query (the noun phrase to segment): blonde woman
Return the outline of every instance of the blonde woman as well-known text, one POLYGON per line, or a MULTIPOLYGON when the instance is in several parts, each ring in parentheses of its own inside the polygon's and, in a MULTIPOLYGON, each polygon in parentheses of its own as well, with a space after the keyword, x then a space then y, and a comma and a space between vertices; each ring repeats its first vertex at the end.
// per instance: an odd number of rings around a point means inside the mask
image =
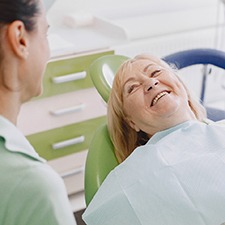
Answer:
POLYGON ((163 61, 155 57, 147 55, 139 55, 133 59, 126 61, 120 68, 115 77, 108 105, 108 128, 115 147, 115 152, 120 164, 108 175, 82 217, 88 225, 113 225, 117 224, 130 225, 191 225, 195 224, 202 225, 219 225, 225 222, 225 215, 224 211, 225 205, 225 144, 224 140, 225 128, 216 124, 207 124, 205 110, 198 102, 193 99, 187 89, 170 66, 163 61))
MULTIPOLYGON (((125 160, 135 148, 146 143, 152 135, 158 131, 168 128, 173 125, 191 119, 202 121, 206 118, 206 112, 202 105, 192 97, 189 91, 180 79, 175 74, 175 70, 163 61, 152 56, 146 55, 138 55, 133 59, 129 60, 121 66, 115 79, 108 104, 108 126, 111 137, 115 147, 115 152, 119 162, 125 160), (145 113, 150 123, 147 128, 149 129, 157 122, 155 129, 149 131, 139 128, 136 129, 134 122, 130 117, 134 115, 135 116, 145 113), (166 105, 170 103, 169 100, 178 105, 171 108, 176 112, 169 114, 171 112, 167 110, 166 105), (163 111, 159 109, 158 105, 153 107, 153 97, 157 97, 157 103, 162 103, 163 111), (144 76, 139 78, 143 80, 135 80, 135 76, 141 74, 142 72, 144 76), (174 92, 171 92, 171 85, 174 86, 176 82, 175 91, 179 91, 178 93, 174 92), (142 111, 141 106, 148 111, 142 111), (153 115, 156 114, 152 119, 149 115, 153 115), (179 93, 183 91, 183 96, 179 93), (150 99, 145 99, 149 96, 150 94, 150 99), (167 85, 168 81, 172 84, 167 85), (177 117, 180 112, 181 116, 177 117), (134 74, 133 78, 130 74, 134 74), (182 111, 186 112, 183 115, 182 111), (151 73, 153 69, 153 75, 151 73)), ((146 119, 140 115, 142 120, 146 119)))

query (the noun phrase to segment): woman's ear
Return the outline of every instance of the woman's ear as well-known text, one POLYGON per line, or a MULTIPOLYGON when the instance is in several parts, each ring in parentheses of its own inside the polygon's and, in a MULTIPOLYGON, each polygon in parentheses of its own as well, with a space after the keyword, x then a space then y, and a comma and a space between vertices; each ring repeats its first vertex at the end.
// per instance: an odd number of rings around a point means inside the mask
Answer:
POLYGON ((8 38, 11 48, 16 55, 21 58, 25 59, 28 57, 29 51, 29 43, 28 34, 25 28, 25 26, 23 22, 21 21, 15 21, 9 25, 8 28, 8 38))
POLYGON ((128 121, 129 126, 137 132, 141 131, 140 130, 140 129, 135 123, 133 120, 127 118, 127 123, 128 121))

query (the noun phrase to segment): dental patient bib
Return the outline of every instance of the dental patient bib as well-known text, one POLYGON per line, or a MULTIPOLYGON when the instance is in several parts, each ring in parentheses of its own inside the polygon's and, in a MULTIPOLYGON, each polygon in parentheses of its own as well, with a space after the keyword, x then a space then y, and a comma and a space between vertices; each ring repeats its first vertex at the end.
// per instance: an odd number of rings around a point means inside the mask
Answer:
POLYGON ((139 147, 122 163, 118 166, 108 175, 84 213, 83 218, 87 225, 220 225, 225 223, 225 128, 214 123, 209 125, 195 121, 188 121, 167 130, 159 132, 152 137, 146 145, 139 147))

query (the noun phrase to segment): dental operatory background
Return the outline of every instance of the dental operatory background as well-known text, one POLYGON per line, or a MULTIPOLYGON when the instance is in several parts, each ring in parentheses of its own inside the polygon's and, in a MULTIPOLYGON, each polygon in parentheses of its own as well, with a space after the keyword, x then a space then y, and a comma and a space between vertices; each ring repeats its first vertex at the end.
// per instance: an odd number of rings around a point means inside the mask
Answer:
MULTIPOLYGON (((48 149, 44 152, 39 152, 48 162, 63 178, 65 182, 73 211, 80 212, 85 208, 84 193, 84 166, 89 142, 96 127, 105 119, 106 113, 105 105, 93 86, 87 72, 89 66, 94 59, 106 54, 119 54, 132 57, 140 53, 148 53, 162 57, 177 51, 196 48, 214 48, 225 51, 225 1, 221 0, 111 0, 44 0, 48 9, 47 15, 50 26, 48 37, 51 51, 51 58, 46 71, 43 96, 28 103, 24 104, 20 114, 18 126, 37 149, 48 149), (34 115, 30 122, 28 115, 34 115)), ((204 99, 206 105, 225 109, 225 75, 223 71, 209 66, 205 72, 201 65, 181 71, 181 77, 198 98, 201 90, 202 74, 207 73, 206 91, 204 99)))
MULTIPOLYGON (((105 1, 101 0, 93 1, 75 1, 67 0, 63 2, 57 0, 49 11, 49 16, 50 24, 57 29, 61 30, 59 36, 54 38, 63 38, 66 42, 64 48, 67 44, 70 51, 80 52, 92 49, 110 48, 114 50, 116 54, 124 54, 131 57, 142 52, 149 52, 161 56, 165 55, 177 50, 187 49, 197 47, 214 47, 220 49, 224 49, 224 5, 225 1, 219 0, 215 1, 211 0, 184 1, 174 0, 166 1, 162 0, 158 1, 154 0, 149 1, 145 0, 137 1, 130 1, 126 0, 120 1, 105 1), (68 35, 73 28, 74 35, 68 35)), ((212 93, 219 89, 224 90, 225 77, 217 76, 211 76, 214 83, 212 93), (215 82, 218 82, 219 86, 215 87, 215 82)), ((217 104, 219 108, 222 103, 214 103, 221 98, 220 94, 213 97, 211 94, 205 97, 209 104, 217 104)), ((195 81, 195 88, 192 81, 192 88, 198 93, 199 88, 197 84, 200 81, 195 81)), ((58 42, 55 51, 60 51, 60 45, 58 42)), ((201 76, 192 78, 194 79, 201 80, 201 76)), ((192 79, 188 76, 188 80, 192 79)))

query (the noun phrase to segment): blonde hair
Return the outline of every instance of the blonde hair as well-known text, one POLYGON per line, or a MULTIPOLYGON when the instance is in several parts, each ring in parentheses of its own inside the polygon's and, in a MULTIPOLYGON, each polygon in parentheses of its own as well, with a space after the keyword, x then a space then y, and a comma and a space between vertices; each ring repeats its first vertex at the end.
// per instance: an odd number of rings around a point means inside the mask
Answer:
MULTIPOLYGON (((143 145, 149 140, 149 136, 143 131, 137 132, 129 126, 125 118, 125 114, 123 110, 123 92, 121 84, 123 84, 124 75, 129 72, 132 73, 132 63, 133 63, 139 60, 148 60, 152 61, 152 56, 144 54, 141 54, 132 59, 125 61, 120 67, 116 75, 115 76, 113 84, 108 103, 108 128, 110 135, 112 141, 114 145, 114 150, 117 158, 119 162, 123 161, 133 152, 136 147, 143 145)), ((204 107, 192 96, 187 88, 184 84, 179 77, 177 77, 183 85, 187 93, 189 105, 195 116, 197 120, 201 121, 206 118, 206 113, 204 107)), ((167 66, 169 65, 159 59, 160 62, 167 66)))

